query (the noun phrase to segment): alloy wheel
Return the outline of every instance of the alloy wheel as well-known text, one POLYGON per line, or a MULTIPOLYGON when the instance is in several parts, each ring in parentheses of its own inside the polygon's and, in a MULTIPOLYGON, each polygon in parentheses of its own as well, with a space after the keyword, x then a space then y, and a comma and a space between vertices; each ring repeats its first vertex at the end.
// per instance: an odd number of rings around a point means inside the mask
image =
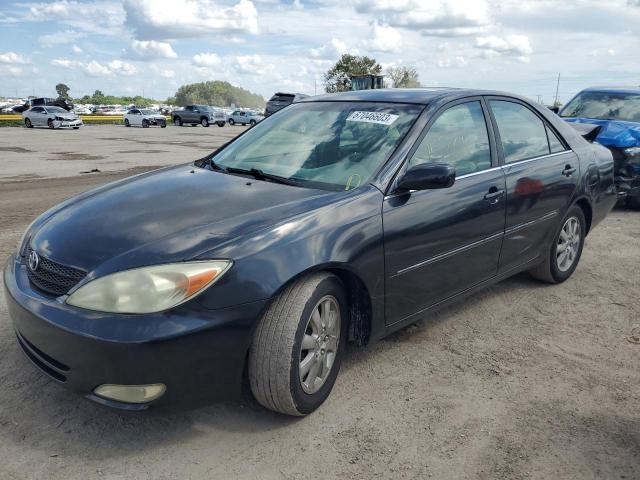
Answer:
POLYGON ((562 272, 568 271, 574 263, 579 251, 581 238, 581 231, 580 221, 575 217, 570 217, 565 222, 560 232, 556 249, 556 260, 558 269, 562 272))
POLYGON ((330 374, 336 358, 341 328, 341 317, 339 305, 335 297, 327 295, 319 300, 313 309, 307 323, 304 335, 302 339, 299 360, 299 377, 303 391, 308 394, 315 394, 323 385, 330 374))

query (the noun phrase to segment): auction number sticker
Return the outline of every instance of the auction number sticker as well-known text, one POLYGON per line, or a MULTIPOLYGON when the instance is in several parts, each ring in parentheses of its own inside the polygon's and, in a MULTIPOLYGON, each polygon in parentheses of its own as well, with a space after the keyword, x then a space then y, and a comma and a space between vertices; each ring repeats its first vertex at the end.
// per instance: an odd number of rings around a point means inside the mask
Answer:
POLYGON ((387 126, 392 124, 396 121, 399 115, 378 112, 358 111, 354 111, 347 117, 347 121, 351 121, 387 125, 387 126))

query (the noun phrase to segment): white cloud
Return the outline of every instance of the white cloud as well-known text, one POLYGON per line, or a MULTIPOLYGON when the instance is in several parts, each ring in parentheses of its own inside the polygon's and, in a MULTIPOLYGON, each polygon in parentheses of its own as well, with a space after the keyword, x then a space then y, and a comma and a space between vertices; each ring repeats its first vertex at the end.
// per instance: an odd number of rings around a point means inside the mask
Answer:
POLYGON ((240 55, 235 57, 235 63, 232 67, 239 73, 258 75, 264 75, 272 72, 276 69, 273 64, 265 62, 260 55, 240 55))
POLYGON ((79 46, 75 45, 72 46, 72 51, 77 54, 80 54, 84 51, 79 46))
POLYGON ((391 26, 417 30, 425 35, 442 36, 455 36, 477 34, 490 24, 489 8, 486 0, 355 0, 356 10, 361 13, 370 13, 376 15, 391 26))
POLYGON ((507 56, 513 56, 520 61, 527 63, 529 62, 529 57, 533 52, 529 39, 526 35, 515 34, 502 37, 494 35, 476 38, 475 47, 482 50, 485 57, 490 58, 504 55, 507 56))
POLYGON ((452 58, 448 58, 440 59, 437 63, 438 68, 453 68, 455 67, 460 68, 466 66, 468 62, 467 61, 464 56, 456 56, 452 58))
POLYGON ((386 52, 395 52, 399 51, 402 45, 402 38, 399 32, 395 28, 381 25, 376 21, 374 21, 372 29, 372 39, 367 44, 371 51, 386 52))
POLYGON ((177 56, 170 43, 166 42, 161 42, 153 40, 145 41, 134 40, 131 41, 130 50, 130 54, 131 56, 141 60, 150 60, 158 58, 176 58, 177 56))
POLYGON ((25 73, 23 68, 15 66, 16 65, 9 65, 4 64, 0 65, 0 75, 6 75, 12 77, 19 77, 23 75, 25 73))
POLYGON ((212 67, 219 66, 221 62, 220 58, 217 54, 209 52, 203 52, 205 53, 200 53, 193 56, 192 60, 195 65, 202 67, 212 67))
POLYGON ((233 6, 218 6, 213 0, 175 0, 162 2, 155 0, 125 0, 124 7, 126 14, 126 25, 133 29, 138 39, 152 39, 185 38, 225 34, 244 33, 258 33, 258 13, 251 0, 241 0, 233 6))
POLYGON ((121 2, 113 0, 99 0, 92 2, 80 2, 73 0, 61 0, 49 2, 15 4, 19 8, 27 8, 26 14, 22 17, 25 21, 58 21, 82 31, 93 34, 114 35, 119 33, 125 17, 121 2))
POLYGON ((58 58, 51 61, 51 65, 69 69, 80 70, 91 76, 129 76, 137 73, 137 69, 131 64, 115 59, 106 64, 103 64, 93 60, 87 63, 75 60, 71 60, 63 58, 58 58))
POLYGON ((14 52, 10 51, 4 53, 0 53, 0 63, 15 64, 28 64, 31 62, 22 55, 14 52))
POLYGON ((76 42, 80 38, 86 37, 86 33, 69 29, 67 30, 54 33, 42 35, 38 37, 38 43, 43 47, 51 47, 57 45, 68 44, 76 42))
POLYGON ((332 38, 330 42, 318 48, 312 49, 311 48, 310 53, 313 58, 326 59, 336 59, 348 51, 346 44, 342 41, 336 38, 332 38))

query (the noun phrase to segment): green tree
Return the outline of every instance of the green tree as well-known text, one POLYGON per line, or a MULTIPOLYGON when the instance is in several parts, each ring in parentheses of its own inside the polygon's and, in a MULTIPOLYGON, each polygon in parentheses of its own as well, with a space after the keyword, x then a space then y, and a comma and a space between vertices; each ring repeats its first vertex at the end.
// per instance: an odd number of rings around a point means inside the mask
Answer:
POLYGON ((347 91, 351 89, 351 77, 354 75, 380 75, 382 68, 375 59, 365 56, 356 56, 348 54, 343 54, 333 67, 325 73, 324 78, 326 92, 331 93, 336 92, 347 91))
POLYGON ((415 68, 411 67, 401 66, 396 68, 390 67, 387 71, 387 75, 392 79, 393 88, 415 88, 420 86, 419 76, 415 68))
POLYGON ((174 98, 175 104, 182 106, 190 104, 203 104, 219 106, 227 106, 234 105, 246 107, 261 108, 265 107, 265 101, 263 97, 257 94, 248 91, 239 87, 236 87, 225 81, 209 81, 185 85, 181 86, 176 93, 174 98))
POLYGON ((58 83, 55 88, 57 93, 59 97, 66 99, 70 98, 69 95, 69 91, 70 89, 66 84, 62 83, 58 83))

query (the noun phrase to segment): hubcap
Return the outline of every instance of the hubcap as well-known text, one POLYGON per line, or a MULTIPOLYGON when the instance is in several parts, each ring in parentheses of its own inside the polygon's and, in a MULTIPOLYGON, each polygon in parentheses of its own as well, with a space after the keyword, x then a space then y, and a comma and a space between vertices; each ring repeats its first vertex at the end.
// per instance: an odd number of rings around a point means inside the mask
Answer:
POLYGON ((320 299, 314 308, 306 326, 300 351, 299 376, 302 388, 306 393, 311 394, 315 393, 322 387, 329 375, 335 362, 339 341, 341 318, 338 302, 333 296, 327 295, 320 299))
POLYGON ((558 269, 562 272, 569 270, 574 263, 578 253, 581 239, 580 224, 579 220, 575 217, 570 217, 564 224, 561 230, 556 250, 556 259, 558 269))

